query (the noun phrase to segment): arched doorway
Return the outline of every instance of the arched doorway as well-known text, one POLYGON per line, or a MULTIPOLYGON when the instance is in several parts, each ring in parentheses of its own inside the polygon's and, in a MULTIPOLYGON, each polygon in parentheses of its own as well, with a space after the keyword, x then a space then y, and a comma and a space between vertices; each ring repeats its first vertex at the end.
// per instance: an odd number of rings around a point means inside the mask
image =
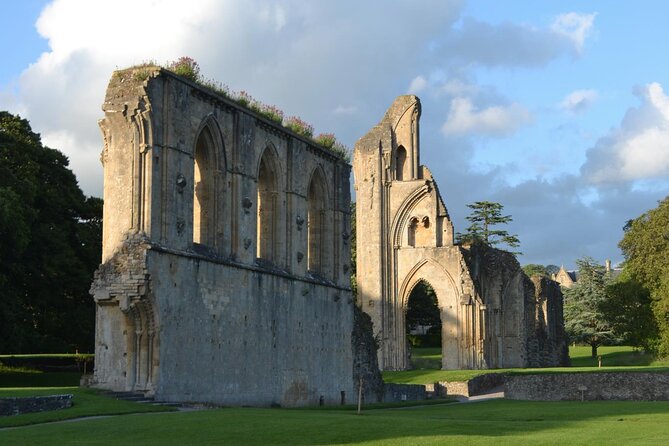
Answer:
POLYGON ((441 337, 442 329, 441 314, 436 293, 432 286, 426 280, 419 280, 414 286, 410 293, 407 301, 405 317, 405 327, 410 358, 410 367, 416 369, 441 369, 442 341, 441 337))

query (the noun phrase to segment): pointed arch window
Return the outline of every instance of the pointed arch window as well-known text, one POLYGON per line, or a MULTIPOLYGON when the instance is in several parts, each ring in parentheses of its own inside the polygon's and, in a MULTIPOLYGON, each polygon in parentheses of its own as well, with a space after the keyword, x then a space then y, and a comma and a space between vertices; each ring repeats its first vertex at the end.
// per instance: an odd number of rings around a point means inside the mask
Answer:
POLYGON ((214 239, 215 198, 214 195, 214 173, 215 169, 214 162, 214 144, 211 131, 208 127, 204 127, 196 141, 194 156, 193 206, 193 241, 198 244, 213 245, 214 239))
POLYGON ((276 238, 278 215, 278 179, 275 159, 268 148, 266 149, 261 158, 258 172, 257 183, 257 233, 256 241, 257 257, 261 259, 274 262, 277 256, 276 242, 276 238))
POLYGON ((326 186, 324 177, 320 169, 317 169, 312 176, 309 186, 307 199, 308 203, 308 216, 307 221, 308 225, 308 247, 307 254, 309 271, 324 275, 329 275, 329 260, 331 256, 331 252, 329 244, 329 237, 331 233, 327 207, 328 199, 326 186))
POLYGON ((418 225, 418 218, 414 217, 410 219, 408 227, 408 246, 415 247, 416 245, 416 233, 418 225))

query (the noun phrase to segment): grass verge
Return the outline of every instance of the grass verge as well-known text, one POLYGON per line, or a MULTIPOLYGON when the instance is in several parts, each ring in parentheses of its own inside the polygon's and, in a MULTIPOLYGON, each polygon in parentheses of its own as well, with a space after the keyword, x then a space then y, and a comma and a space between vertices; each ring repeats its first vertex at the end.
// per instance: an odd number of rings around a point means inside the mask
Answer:
POLYGON ((465 381, 484 374, 493 373, 520 374, 567 373, 582 372, 669 372, 669 362, 655 359, 652 355, 640 352, 628 346, 608 346, 600 347, 598 352, 602 357, 602 367, 598 368, 598 358, 592 358, 589 346, 570 347, 570 357, 572 361, 572 367, 539 368, 520 369, 522 368, 477 370, 439 370, 441 357, 439 349, 427 348, 417 348, 412 350, 412 360, 432 363, 432 368, 419 368, 403 371, 389 371, 383 372, 383 378, 385 382, 393 383, 426 384, 442 381, 465 381))
POLYGON ((10 416, 0 417, 0 428, 52 422, 84 417, 125 414, 134 413, 174 411, 172 407, 149 405, 114 399, 103 395, 97 390, 74 387, 52 387, 50 388, 6 388, 0 389, 0 397, 17 397, 38 396, 62 394, 73 394, 73 404, 71 408, 66 409, 10 416))
POLYGON ((450 444, 473 445, 612 444, 666 444, 669 440, 669 402, 530 402, 497 400, 473 404, 456 404, 414 408, 405 410, 387 409, 368 411, 357 417, 355 411, 327 410, 296 410, 236 408, 139 416, 133 415, 119 417, 87 420, 75 423, 45 424, 0 432, 1 444, 62 445, 117 445, 134 444, 167 446, 188 444, 209 445, 223 444, 264 445, 405 445, 409 444, 432 445, 450 444))

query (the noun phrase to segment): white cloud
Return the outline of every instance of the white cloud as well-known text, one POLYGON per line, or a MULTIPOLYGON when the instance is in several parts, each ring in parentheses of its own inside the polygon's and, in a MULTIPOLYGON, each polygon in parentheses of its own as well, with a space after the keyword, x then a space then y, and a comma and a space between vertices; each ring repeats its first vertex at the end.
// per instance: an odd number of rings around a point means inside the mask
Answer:
POLYGON ((409 86, 408 90, 408 94, 417 94, 424 90, 427 85, 427 81, 424 77, 420 75, 414 78, 413 78, 409 86))
POLYGON ((447 136, 453 136, 471 134, 494 136, 508 136, 515 132, 519 127, 532 121, 532 116, 528 110, 518 103, 513 103, 507 106, 490 106, 477 111, 470 98, 455 98, 451 103, 450 111, 446 121, 442 127, 442 132, 447 136))
POLYGON ((567 95, 559 105, 563 109, 572 113, 579 113, 583 112, 591 106, 598 97, 597 91, 590 89, 586 90, 576 90, 567 95))
POLYGON ((455 97, 462 96, 469 96, 480 93, 480 87, 470 82, 466 82, 460 79, 454 78, 450 78, 441 85, 439 91, 447 95, 455 97))
POLYGON ((334 114, 343 115, 350 115, 355 114, 358 110, 356 106, 348 106, 338 105, 333 111, 334 114))
POLYGON ((657 178, 669 175, 669 99, 659 83, 651 83, 643 88, 637 93, 643 103, 638 107, 629 109, 619 127, 600 140, 588 151, 587 160, 581 170, 592 183, 616 183, 657 178))
POLYGON ((345 7, 337 3, 305 3, 299 0, 280 0, 270 3, 260 0, 190 0, 186 8, 181 0, 55 0, 44 8, 37 22, 37 30, 49 43, 49 49, 21 74, 17 88, 0 96, 0 106, 24 111, 34 129, 44 135, 45 142, 69 156, 76 174, 86 193, 100 195, 102 191, 102 171, 98 158, 102 144, 97 122, 102 116, 100 109, 112 70, 150 60, 163 63, 188 55, 198 61, 205 76, 221 81, 234 90, 245 90, 264 102, 278 105, 288 115, 298 115, 312 123, 319 132, 337 131, 340 138, 349 143, 369 128, 370 122, 351 118, 362 107, 386 107, 387 95, 401 82, 411 78, 422 59, 422 54, 416 50, 439 33, 449 30, 460 14, 463 0, 449 0, 433 5, 428 13, 406 1, 390 2, 381 9, 365 2, 352 2, 345 7), (404 27, 408 21, 422 24, 398 40, 396 30, 404 27))
POLYGON ((587 37, 591 34, 597 13, 586 14, 573 12, 558 15, 551 26, 551 29, 556 32, 563 35, 573 41, 578 51, 581 51, 587 37))
POLYGON ((462 63, 481 65, 490 67, 507 66, 513 67, 524 66, 534 67, 543 66, 565 53, 580 53, 585 41, 592 31, 596 14, 588 14, 566 13, 558 16, 550 27, 542 28, 530 25, 505 22, 495 25, 468 18, 463 19, 461 27, 446 36, 440 47, 444 57, 449 57, 462 63))

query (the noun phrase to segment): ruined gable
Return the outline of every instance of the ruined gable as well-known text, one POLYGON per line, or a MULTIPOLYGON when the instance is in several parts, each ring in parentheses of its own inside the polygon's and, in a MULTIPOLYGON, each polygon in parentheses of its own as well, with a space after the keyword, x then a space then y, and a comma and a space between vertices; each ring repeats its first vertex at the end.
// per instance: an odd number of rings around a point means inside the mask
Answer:
MULTIPOLYGON (((357 142, 354 153, 353 170, 355 178, 357 229, 357 279, 359 306, 372 318, 375 336, 380 340, 379 365, 383 370, 403 370, 409 366, 405 334, 407 302, 414 287, 420 280, 429 283, 436 293, 442 324, 442 369, 506 367, 525 367, 532 364, 547 363, 558 366, 559 356, 551 351, 563 344, 530 342, 536 335, 535 321, 538 303, 533 283, 526 277, 512 254, 480 245, 459 246, 454 243, 453 225, 436 183, 428 169, 419 163, 420 152, 419 123, 421 110, 419 98, 411 95, 397 97, 379 123, 357 142)), ((562 325, 561 317, 554 322, 562 325)))

